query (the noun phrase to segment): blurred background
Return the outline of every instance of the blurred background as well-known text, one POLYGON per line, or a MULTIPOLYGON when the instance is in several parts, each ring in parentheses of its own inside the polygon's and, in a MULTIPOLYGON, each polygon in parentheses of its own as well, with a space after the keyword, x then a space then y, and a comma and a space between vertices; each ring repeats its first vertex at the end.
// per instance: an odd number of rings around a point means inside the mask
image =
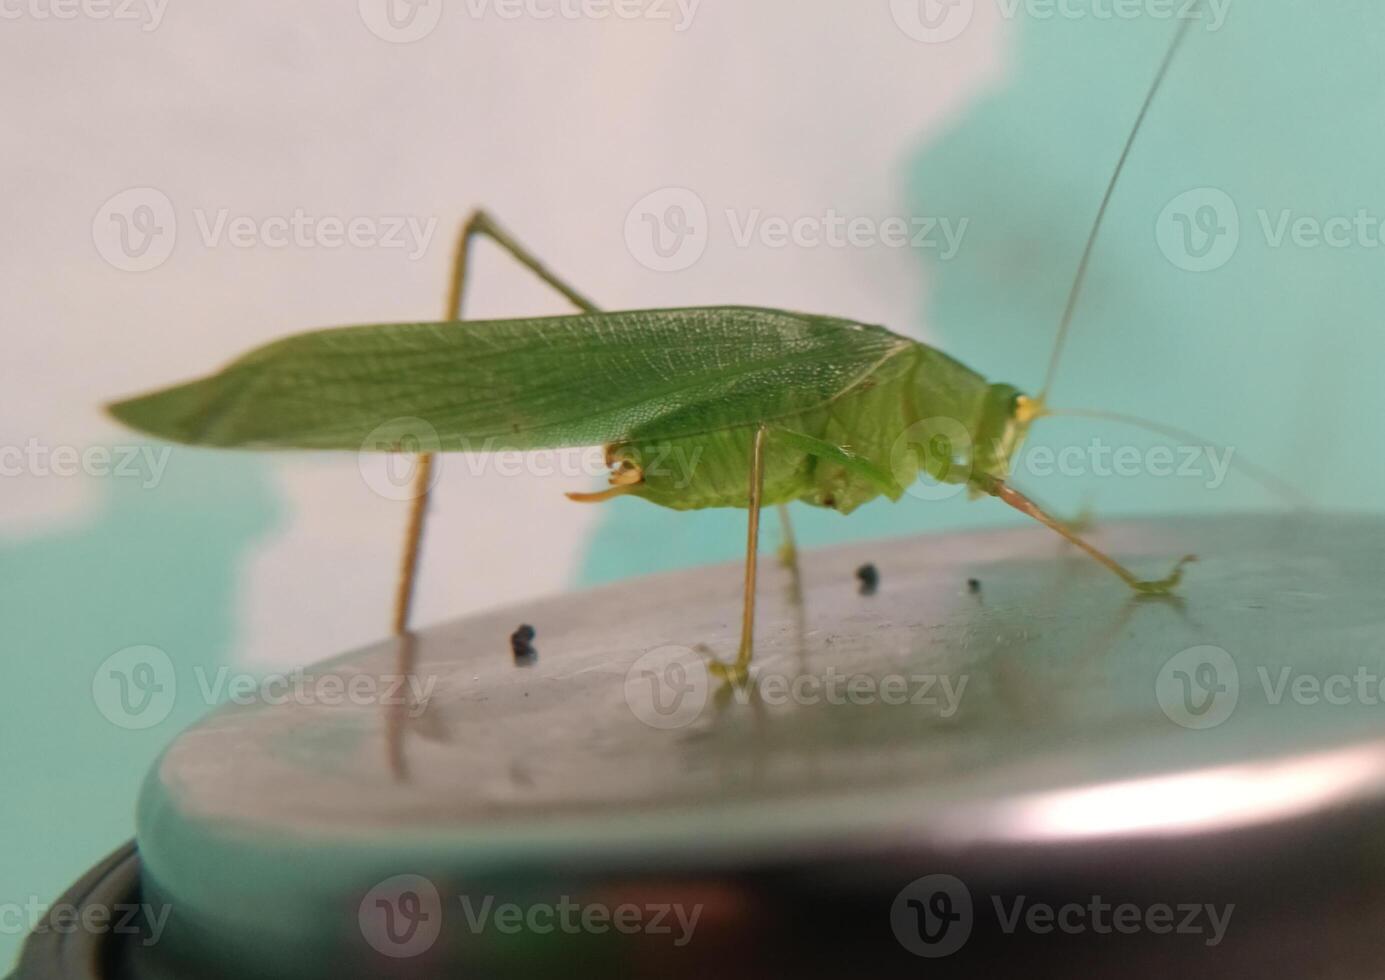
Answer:
MULTIPOLYGON (((1038 389, 1073 272, 1107 177, 1163 52, 1182 17, 1196 19, 1117 191, 1052 397, 1055 405, 1135 413, 1200 434, 1174 442, 1110 423, 1055 419, 1036 427, 1015 482, 1066 513, 1090 506, 1097 516, 1277 508, 1287 503, 1226 466, 1226 451, 1278 474, 1326 510, 1379 508, 1385 246, 1383 8, 1359 0, 869 0, 848 4, 791 0, 308 0, 218 5, 177 0, 0 0, 0 170, 4 175, 0 512, 5 691, 0 730, 6 844, 0 854, 0 964, 8 961, 44 904, 131 831, 138 781, 173 734, 226 695, 228 678, 309 663, 384 636, 407 505, 407 476, 375 456, 204 452, 145 443, 102 417, 103 401, 209 371, 251 346, 306 327, 440 317, 453 238, 468 212, 481 205, 581 291, 609 308, 745 302, 876 321, 939 346, 991 378, 1038 389)), ((744 512, 670 513, 633 499, 579 508, 561 492, 601 486, 599 459, 575 452, 521 460, 443 459, 424 557, 418 623, 649 571, 739 557, 744 512)), ((1002 506, 957 498, 873 504, 848 518, 794 508, 802 544, 1016 521, 1002 506)), ((468 313, 477 317, 563 312, 564 304, 483 243, 468 313)))

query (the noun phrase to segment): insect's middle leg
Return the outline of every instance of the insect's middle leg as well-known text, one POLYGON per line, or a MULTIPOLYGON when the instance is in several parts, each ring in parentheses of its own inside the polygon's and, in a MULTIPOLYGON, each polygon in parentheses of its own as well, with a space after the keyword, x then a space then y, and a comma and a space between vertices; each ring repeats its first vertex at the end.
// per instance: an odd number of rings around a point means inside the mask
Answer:
POLYGON ((748 669, 753 656, 753 649, 760 511, 763 495, 765 444, 769 429, 762 424, 756 431, 753 443, 748 508, 748 529, 743 598, 742 627, 739 650, 736 660, 729 665, 713 659, 709 665, 709 672, 733 684, 742 684, 748 679, 748 669))
POLYGON ((1120 578, 1135 591, 1144 594, 1162 595, 1170 593, 1180 583, 1185 565, 1197 559, 1195 555, 1187 555, 1180 559, 1167 577, 1157 580, 1141 580, 1123 566, 1078 535, 1064 522, 1050 515, 1031 500, 1001 480, 989 477, 979 481, 983 490, 1048 527, 1071 542, 1120 578))

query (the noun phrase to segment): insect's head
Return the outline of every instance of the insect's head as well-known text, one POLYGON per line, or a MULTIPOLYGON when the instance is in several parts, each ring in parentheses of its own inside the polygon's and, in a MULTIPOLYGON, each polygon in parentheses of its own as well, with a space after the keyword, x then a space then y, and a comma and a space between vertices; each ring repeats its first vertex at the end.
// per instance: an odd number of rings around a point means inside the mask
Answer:
POLYGON ((988 387, 974 437, 975 442, 972 464, 975 473, 1003 479, 1008 476, 1011 459, 1024 440, 1033 421, 1048 413, 1043 399, 1025 395, 1012 385, 997 382, 988 387))

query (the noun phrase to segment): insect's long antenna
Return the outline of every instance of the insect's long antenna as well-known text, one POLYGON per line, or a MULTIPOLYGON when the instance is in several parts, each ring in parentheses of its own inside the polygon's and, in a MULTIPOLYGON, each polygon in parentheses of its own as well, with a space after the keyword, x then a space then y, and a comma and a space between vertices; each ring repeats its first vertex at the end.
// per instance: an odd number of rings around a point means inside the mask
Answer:
POLYGON ((1045 412, 1046 416, 1094 419, 1115 422, 1141 428, 1159 435, 1188 444, 1227 452, 1228 465, 1273 494, 1300 508, 1311 508, 1313 501, 1303 492, 1267 469, 1251 462, 1238 452, 1229 450, 1188 430, 1132 415, 1114 412, 1076 409, 1052 409, 1045 412))
POLYGON ((1065 306, 1039 398, 1040 405, 1044 403, 1052 386, 1087 273, 1096 242, 1115 189, 1143 123, 1172 63, 1194 20, 1193 15, 1199 5, 1195 3, 1186 13, 1168 48, 1131 129, 1107 186, 1088 236, 1065 306))

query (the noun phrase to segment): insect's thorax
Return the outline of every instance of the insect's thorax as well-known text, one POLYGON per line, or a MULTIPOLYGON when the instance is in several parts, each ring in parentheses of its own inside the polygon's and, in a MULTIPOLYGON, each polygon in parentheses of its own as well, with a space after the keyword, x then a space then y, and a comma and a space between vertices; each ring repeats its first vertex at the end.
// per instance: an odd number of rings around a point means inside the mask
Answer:
MULTIPOLYGON (((764 504, 802 501, 847 513, 884 492, 880 486, 841 464, 818 457, 774 437, 774 430, 789 430, 844 449, 889 475, 902 490, 918 477, 921 466, 938 478, 962 482, 973 459, 973 449, 989 416, 993 387, 971 369, 925 345, 910 342, 832 401, 805 408, 794 404, 794 392, 783 392, 781 411, 765 413, 771 432, 765 448, 764 504)), ((678 509, 747 506, 751 456, 756 425, 667 439, 635 431, 628 441, 609 448, 612 458, 638 468, 643 479, 631 492, 663 506, 678 509)))

